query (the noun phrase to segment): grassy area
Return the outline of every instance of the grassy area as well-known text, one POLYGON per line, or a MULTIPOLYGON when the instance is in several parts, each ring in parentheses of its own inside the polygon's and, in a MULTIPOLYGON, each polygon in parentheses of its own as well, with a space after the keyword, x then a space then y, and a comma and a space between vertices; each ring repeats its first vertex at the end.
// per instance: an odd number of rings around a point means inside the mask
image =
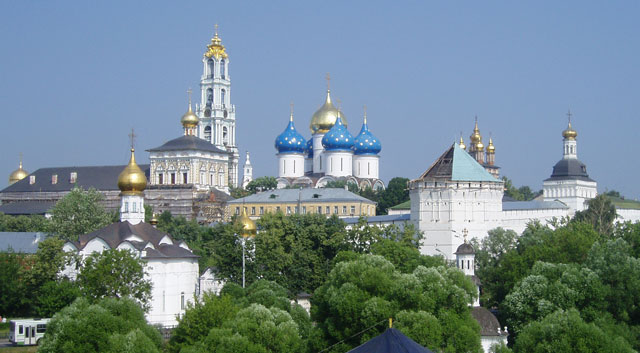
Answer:
POLYGON ((33 353, 37 352, 37 346, 25 346, 21 347, 12 347, 0 348, 0 352, 5 353, 33 353))
POLYGON ((640 209, 640 202, 633 200, 624 199, 616 197, 610 196, 609 197, 612 202, 617 208, 628 209, 640 209))

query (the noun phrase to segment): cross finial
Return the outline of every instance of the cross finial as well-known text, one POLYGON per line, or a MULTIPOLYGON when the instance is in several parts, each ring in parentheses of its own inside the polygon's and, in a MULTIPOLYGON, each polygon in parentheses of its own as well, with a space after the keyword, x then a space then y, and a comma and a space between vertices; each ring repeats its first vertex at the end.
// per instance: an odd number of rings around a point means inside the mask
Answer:
POLYGON ((187 91, 188 95, 188 101, 190 107, 191 105, 191 98, 192 90, 190 87, 187 91))
POLYGON ((134 130, 132 127, 131 131, 132 132, 128 135, 130 139, 130 144, 132 151, 134 148, 135 138, 136 136, 134 132, 134 130))
POLYGON ((218 25, 217 22, 214 26, 215 30, 215 35, 217 38, 218 34, 218 25))
POLYGON ((19 167, 22 168, 23 157, 23 153, 21 151, 19 154, 19 167))
POLYGON ((292 100, 290 104, 290 121, 293 121, 294 108, 294 104, 292 100))
POLYGON ((330 90, 330 80, 331 78, 329 73, 326 74, 327 86, 327 90, 330 90))
POLYGON ((468 233, 468 229, 466 228, 464 228, 463 231, 464 243, 468 243, 467 237, 468 233))
POLYGON ((570 111, 570 108, 567 113, 568 120, 569 124, 571 124, 571 120, 572 114, 570 111))
POLYGON ((367 124, 367 106, 365 105, 363 105, 364 117, 364 124, 367 124))
POLYGON ((340 99, 336 99, 336 102, 338 106, 337 109, 338 107, 338 112, 340 112, 341 108, 341 101, 340 99))

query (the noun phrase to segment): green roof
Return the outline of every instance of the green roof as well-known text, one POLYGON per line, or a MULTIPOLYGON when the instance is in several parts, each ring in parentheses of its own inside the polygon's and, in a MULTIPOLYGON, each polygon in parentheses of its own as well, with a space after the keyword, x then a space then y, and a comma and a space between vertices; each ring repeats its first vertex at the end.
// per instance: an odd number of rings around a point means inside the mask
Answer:
POLYGON ((421 175, 420 179, 456 181, 502 182, 493 176, 469 154, 455 143, 451 147, 444 152, 430 167, 430 168, 421 175))
POLYGON ((391 207, 388 209, 397 210, 406 210, 410 209, 410 207, 411 201, 409 200, 399 204, 391 207))

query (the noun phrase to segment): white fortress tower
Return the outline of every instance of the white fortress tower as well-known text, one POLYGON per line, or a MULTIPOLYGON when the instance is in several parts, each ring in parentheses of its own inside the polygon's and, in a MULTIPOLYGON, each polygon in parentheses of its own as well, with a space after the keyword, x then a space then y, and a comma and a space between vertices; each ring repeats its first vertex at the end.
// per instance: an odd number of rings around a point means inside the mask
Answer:
POLYGON ((458 145, 454 143, 419 178, 410 182, 411 220, 425 236, 421 248, 421 253, 431 255, 443 255, 446 259, 453 260, 455 251, 463 242, 463 229, 482 239, 487 236, 489 230, 501 225, 502 215, 503 182, 495 178, 469 154, 458 145))
POLYGON ((585 164, 578 160, 577 155, 577 132, 572 128, 571 121, 571 113, 567 112, 569 120, 567 129, 563 131, 563 157, 553 168, 553 172, 550 178, 543 181, 543 193, 545 201, 552 201, 557 200, 562 202, 570 208, 570 214, 586 209, 586 201, 597 196, 597 183, 588 176, 585 164))
POLYGON ((231 81, 229 73, 229 58, 225 48, 221 43, 216 25, 215 34, 207 48, 202 60, 203 64, 203 74, 200 81, 201 95, 201 104, 197 109, 197 114, 200 121, 197 132, 197 136, 211 143, 218 148, 229 152, 229 183, 231 187, 238 187, 239 151, 236 142, 236 132, 235 107, 231 102, 231 81))

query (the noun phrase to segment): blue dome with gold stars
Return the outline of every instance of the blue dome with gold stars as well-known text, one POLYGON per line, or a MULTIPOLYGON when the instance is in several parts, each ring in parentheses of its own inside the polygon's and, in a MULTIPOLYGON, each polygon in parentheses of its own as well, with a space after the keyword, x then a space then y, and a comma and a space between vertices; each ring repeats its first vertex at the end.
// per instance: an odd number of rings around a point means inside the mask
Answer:
POLYGON ((289 123, 284 131, 276 138, 275 143, 275 147, 279 153, 305 153, 307 144, 305 139, 295 128, 293 121, 293 117, 291 117, 289 123))
POLYGON ((309 139, 307 142, 306 148, 307 158, 313 158, 313 143, 312 139, 309 139))
POLYGON ((374 155, 378 154, 381 150, 381 144, 379 140, 369 131, 367 123, 366 117, 359 134, 355 137, 354 142, 353 150, 355 155, 374 155))
POLYGON ((326 151, 351 151, 354 144, 354 139, 351 134, 343 124, 340 116, 338 116, 335 123, 331 129, 326 133, 322 139, 322 144, 326 151))

